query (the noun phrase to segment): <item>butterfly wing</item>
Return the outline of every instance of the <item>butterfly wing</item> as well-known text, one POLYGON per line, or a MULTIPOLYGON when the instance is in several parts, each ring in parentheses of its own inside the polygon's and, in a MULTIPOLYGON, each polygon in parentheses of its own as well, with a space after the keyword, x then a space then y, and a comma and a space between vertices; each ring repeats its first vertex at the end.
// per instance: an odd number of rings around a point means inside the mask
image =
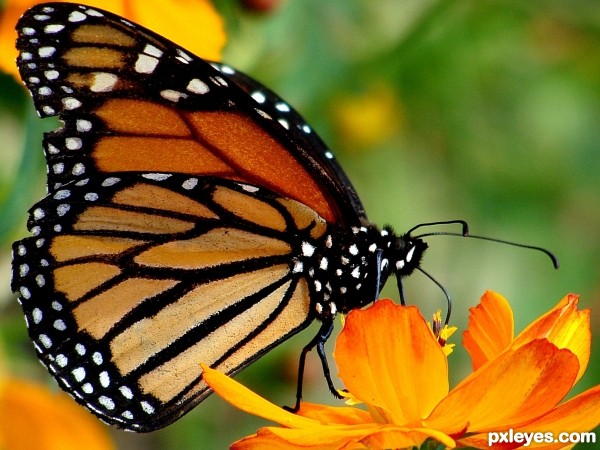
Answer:
POLYGON ((122 173, 101 178, 73 181, 50 194, 30 210, 29 228, 34 235, 14 244, 14 290, 19 292, 30 334, 40 358, 64 389, 106 422, 134 431, 149 431, 171 423, 211 393, 200 377, 200 361, 232 375, 273 347, 309 324, 312 319, 307 281, 293 270, 293 257, 300 253, 301 241, 315 239, 325 234, 327 225, 316 213, 302 204, 255 187, 221 179, 198 178, 175 174, 144 174, 122 173))
POLYGON ((32 94, 37 111, 42 117, 58 115, 64 124, 62 128, 46 135, 44 143, 49 170, 48 185, 51 191, 72 180, 89 174, 127 171, 184 173, 233 179, 268 188, 281 195, 301 202, 309 206, 330 223, 357 225, 365 215, 353 188, 337 164, 331 161, 331 154, 297 113, 281 111, 282 101, 271 106, 269 98, 262 105, 248 94, 248 88, 261 87, 258 83, 234 71, 219 70, 159 35, 107 12, 79 5, 48 3, 31 8, 19 21, 17 46, 20 51, 18 63, 22 78, 32 94), (281 115, 286 113, 291 117, 288 121, 281 115))

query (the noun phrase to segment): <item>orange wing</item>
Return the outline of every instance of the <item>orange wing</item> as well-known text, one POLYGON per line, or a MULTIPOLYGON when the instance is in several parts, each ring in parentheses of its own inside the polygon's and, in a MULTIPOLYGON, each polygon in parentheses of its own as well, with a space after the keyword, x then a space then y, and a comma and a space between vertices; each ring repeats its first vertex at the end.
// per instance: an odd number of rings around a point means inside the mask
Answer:
POLYGON ((174 175, 118 173, 108 177, 69 183, 31 208, 29 227, 34 236, 14 243, 13 290, 19 293, 30 334, 40 358, 64 389, 106 422, 135 431, 149 431, 170 424, 211 393, 200 378, 200 361, 233 375, 290 336, 307 326, 315 317, 305 276, 293 267, 303 242, 315 242, 326 233, 327 224, 308 207, 261 189, 225 180, 174 175))
POLYGON ((321 141, 306 136, 312 132, 302 119, 281 100, 271 108, 256 101, 259 96, 272 94, 255 82, 225 66, 214 66, 190 54, 164 38, 109 13, 85 7, 45 4, 32 9, 18 24, 19 69, 41 116, 59 115, 64 124, 63 128, 47 135, 44 143, 49 169, 49 191, 76 178, 98 172, 108 174, 121 171, 168 172, 201 176, 205 175, 243 181, 268 188, 274 192, 307 205, 328 221, 356 225, 364 213, 351 186, 321 141), (242 88, 236 84, 236 78, 248 81, 242 88), (249 83, 256 91, 252 93, 243 90, 249 83))

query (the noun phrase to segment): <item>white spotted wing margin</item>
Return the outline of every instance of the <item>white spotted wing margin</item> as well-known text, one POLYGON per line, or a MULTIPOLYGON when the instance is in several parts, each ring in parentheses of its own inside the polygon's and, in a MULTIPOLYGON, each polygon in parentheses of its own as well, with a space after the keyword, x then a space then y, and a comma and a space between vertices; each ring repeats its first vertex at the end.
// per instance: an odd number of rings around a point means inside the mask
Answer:
POLYGON ((12 289, 18 293, 30 334, 39 356, 62 388, 104 421, 132 431, 151 431, 173 422, 211 393, 201 380, 199 363, 203 362, 233 375, 282 341, 306 327, 315 317, 304 275, 293 270, 303 242, 317 243, 328 227, 320 217, 300 203, 277 196, 264 189, 226 180, 157 173, 140 174, 120 173, 105 178, 73 180, 32 207, 28 226, 33 235, 14 244, 12 289))

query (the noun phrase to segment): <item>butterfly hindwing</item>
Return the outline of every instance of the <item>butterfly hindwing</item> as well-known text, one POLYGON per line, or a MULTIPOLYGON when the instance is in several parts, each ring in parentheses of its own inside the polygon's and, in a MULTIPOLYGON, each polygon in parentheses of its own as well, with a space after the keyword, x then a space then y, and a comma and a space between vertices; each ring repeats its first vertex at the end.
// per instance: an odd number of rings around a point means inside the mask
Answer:
POLYGON ((143 432, 174 421, 210 393, 200 378, 199 362, 204 362, 227 373, 237 372, 278 343, 305 327, 313 319, 306 280, 292 270, 302 243, 322 237, 327 224, 306 206, 256 187, 225 180, 186 177, 179 174, 120 174, 96 180, 82 179, 65 185, 34 206, 30 213, 29 227, 34 236, 14 243, 14 290, 19 292, 31 335, 41 359, 61 384, 81 402, 107 422, 143 432))
POLYGON ((124 171, 185 173, 234 179, 265 187, 277 193, 308 205, 328 221, 357 225, 364 214, 356 194, 322 142, 295 111, 282 111, 284 101, 273 102, 271 94, 265 89, 266 100, 261 104, 243 89, 258 83, 222 65, 214 67, 160 36, 110 13, 79 5, 50 3, 35 6, 20 19, 18 26, 19 69, 41 116, 59 115, 65 127, 47 135, 44 143, 49 168, 48 185, 50 191, 74 179, 98 172, 107 173, 124 171), (235 79, 248 81, 240 87, 235 79))

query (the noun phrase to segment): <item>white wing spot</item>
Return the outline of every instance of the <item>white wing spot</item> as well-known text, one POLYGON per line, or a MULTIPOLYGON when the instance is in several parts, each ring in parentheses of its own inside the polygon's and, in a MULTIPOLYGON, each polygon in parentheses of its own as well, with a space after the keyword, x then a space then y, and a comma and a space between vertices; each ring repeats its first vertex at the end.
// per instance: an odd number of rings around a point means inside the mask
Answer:
POLYGON ((37 208, 33 211, 33 215, 34 219, 39 220, 45 217, 45 211, 41 208, 37 208))
POLYGON ((235 70, 231 67, 226 65, 220 65, 220 66, 218 69, 223 73, 228 75, 232 75, 235 74, 235 70))
POLYGON ((60 319, 59 319, 54 322, 53 326, 56 330, 61 331, 63 331, 67 329, 66 325, 64 321, 60 319))
POLYGON ((68 20, 71 22, 79 22, 84 21, 87 17, 86 15, 78 11, 74 11, 69 15, 68 20))
POLYGON ((190 190, 196 187, 198 183, 198 179, 196 178, 192 178, 188 179, 182 183, 182 187, 187 190, 190 190))
POLYGON ((272 120, 272 118, 269 114, 262 110, 257 108, 255 108, 256 112, 261 116, 266 119, 271 120, 272 120))
POLYGON ((87 382, 81 386, 82 391, 86 394, 92 394, 94 391, 94 389, 91 383, 87 382))
POLYGON ((94 201, 98 200, 99 197, 97 193, 86 193, 84 197, 85 200, 88 201, 94 201))
POLYGON ((99 374, 99 380, 102 387, 107 388, 110 384, 110 378, 108 372, 104 371, 99 374))
POLYGON ((44 72, 45 77, 49 80, 54 80, 58 79, 59 75, 59 72, 55 70, 49 70, 44 72))
POLYGON ((80 343, 77 343, 75 347, 75 351, 80 355, 82 356, 85 355, 86 351, 86 349, 84 345, 80 343))
POLYGON ((191 80, 190 81, 186 88, 189 91, 196 94, 205 94, 209 92, 210 90, 209 86, 205 83, 199 79, 195 78, 191 80))
POLYGON ((42 320, 43 316, 42 311, 38 308, 34 308, 32 312, 32 316, 34 324, 39 324, 42 320))
POLYGON ((148 179, 156 181, 163 181, 171 177, 171 174, 159 173, 145 173, 147 174, 142 174, 142 177, 148 179))
POLYGON ((92 356, 92 358, 94 362, 96 365, 100 365, 103 363, 103 359, 102 354, 98 352, 94 352, 94 353, 92 356))
POLYGON ((57 33, 61 31, 65 28, 65 26, 61 24, 50 24, 52 25, 48 25, 44 28, 44 32, 47 34, 52 34, 57 33))
POLYGON ((258 187, 245 184, 241 183, 238 183, 238 184, 243 190, 247 192, 254 193, 260 190, 258 187))
POLYGON ((45 279, 43 275, 40 274, 36 276, 35 281, 36 279, 36 283, 39 287, 43 287, 45 284, 45 279))
POLYGON ((25 299, 30 299, 31 297, 31 293, 27 287, 22 286, 19 290, 20 292, 21 297, 22 297, 25 299))
POLYGON ((38 49, 38 53, 41 58, 46 58, 52 56, 56 51, 56 47, 46 46, 45 47, 41 47, 38 49))
POLYGON ((252 93, 251 96, 255 101, 261 104, 262 104, 266 101, 266 97, 263 92, 258 91, 256 91, 252 93))
POLYGON ((41 343, 44 347, 48 349, 51 347, 52 347, 52 341, 48 336, 44 334, 40 334, 38 338, 41 343))
POLYGON ((158 58, 162 57, 164 52, 158 48, 150 44, 147 44, 143 51, 145 53, 148 55, 158 58))
POLYGON ((192 61, 192 58, 186 53, 180 49, 177 49, 177 52, 180 57, 184 59, 188 63, 192 61))
POLYGON ((55 361, 59 366, 64 368, 65 367, 68 365, 68 358, 63 354, 58 354, 55 359, 55 361))
POLYGON ((114 185, 120 182, 120 178, 116 177, 109 177, 102 182, 102 186, 105 187, 109 187, 114 185))
POLYGON ((21 60, 24 61, 28 61, 32 59, 33 57, 33 55, 29 52, 22 52, 21 55, 21 60))
POLYGON ((52 169, 55 174, 60 174, 64 172, 64 163, 57 163, 52 166, 52 169))
POLYGON ((47 105, 42 107, 42 111, 47 115, 51 115, 55 114, 55 109, 47 105))
POLYGON ((301 245, 302 250, 302 254, 307 257, 311 257, 313 255, 316 248, 311 244, 307 242, 303 241, 301 245))
POLYGON ((139 54, 138 58, 135 64, 135 71, 139 73, 148 74, 153 73, 155 69, 159 62, 157 58, 147 55, 143 54, 139 54))
POLYGON ((71 171, 73 175, 82 175, 84 172, 85 174, 85 165, 82 163, 76 163, 73 167, 72 171, 71 171))
POLYGON ((64 106, 67 110, 73 110, 79 108, 82 104, 80 101, 73 97, 67 97, 62 100, 62 102, 64 106))
POLYGON ((71 137, 65 139, 65 144, 67 149, 70 150, 77 150, 81 149, 82 145, 82 141, 81 138, 77 138, 71 137))
POLYGON ((290 109, 289 105, 283 102, 280 102, 275 105, 276 109, 280 111, 281 112, 289 112, 290 110, 290 109))
POLYGON ((57 207, 57 215, 61 217, 68 213, 68 212, 70 209, 70 205, 66 204, 62 204, 57 207))
POLYGON ((63 190, 60 190, 55 193, 53 197, 56 200, 62 200, 71 196, 71 191, 66 189, 63 190))
POLYGON ((92 122, 88 120, 82 119, 78 119, 76 122, 76 128, 78 132, 87 132, 91 130, 92 128, 92 122))
POLYGON ((119 79, 117 75, 111 73, 101 72, 97 72, 93 74, 93 82, 89 89, 93 92, 108 92, 112 91, 119 79))
POLYGON ((146 401, 141 401, 140 404, 144 412, 145 412, 148 414, 153 414, 155 410, 153 409, 155 408, 146 401))
POLYGON ((44 14, 36 14, 38 15, 34 15, 34 19, 38 20, 39 21, 45 21, 51 18, 49 17, 51 16, 44 14))
POLYGON ((86 10, 86 14, 90 16, 101 17, 105 16, 100 12, 90 8, 86 10))
POLYGON ((28 36, 35 35, 36 33, 35 29, 34 29, 30 27, 24 27, 22 30, 22 32, 23 34, 28 36))
POLYGON ((98 402, 108 410, 112 410, 116 407, 114 401, 110 398, 106 396, 103 396, 99 397, 98 402))
POLYGON ((33 77, 29 77, 28 80, 31 84, 37 84, 41 81, 40 78, 32 76, 33 77))
POLYGON ((181 98, 186 98, 189 96, 186 94, 175 90, 167 89, 160 92, 160 95, 167 100, 174 102, 178 102, 181 98))
POLYGON ((121 386, 120 388, 119 386, 119 390, 123 396, 124 397, 127 399, 131 400, 133 397, 133 393, 129 387, 125 386, 121 386))
POLYGON ((21 264, 19 268, 20 277, 22 277, 26 276, 29 272, 29 266, 26 264, 21 264))
POLYGON ((278 121, 284 128, 289 130, 289 122, 287 120, 283 119, 278 119, 278 121))

